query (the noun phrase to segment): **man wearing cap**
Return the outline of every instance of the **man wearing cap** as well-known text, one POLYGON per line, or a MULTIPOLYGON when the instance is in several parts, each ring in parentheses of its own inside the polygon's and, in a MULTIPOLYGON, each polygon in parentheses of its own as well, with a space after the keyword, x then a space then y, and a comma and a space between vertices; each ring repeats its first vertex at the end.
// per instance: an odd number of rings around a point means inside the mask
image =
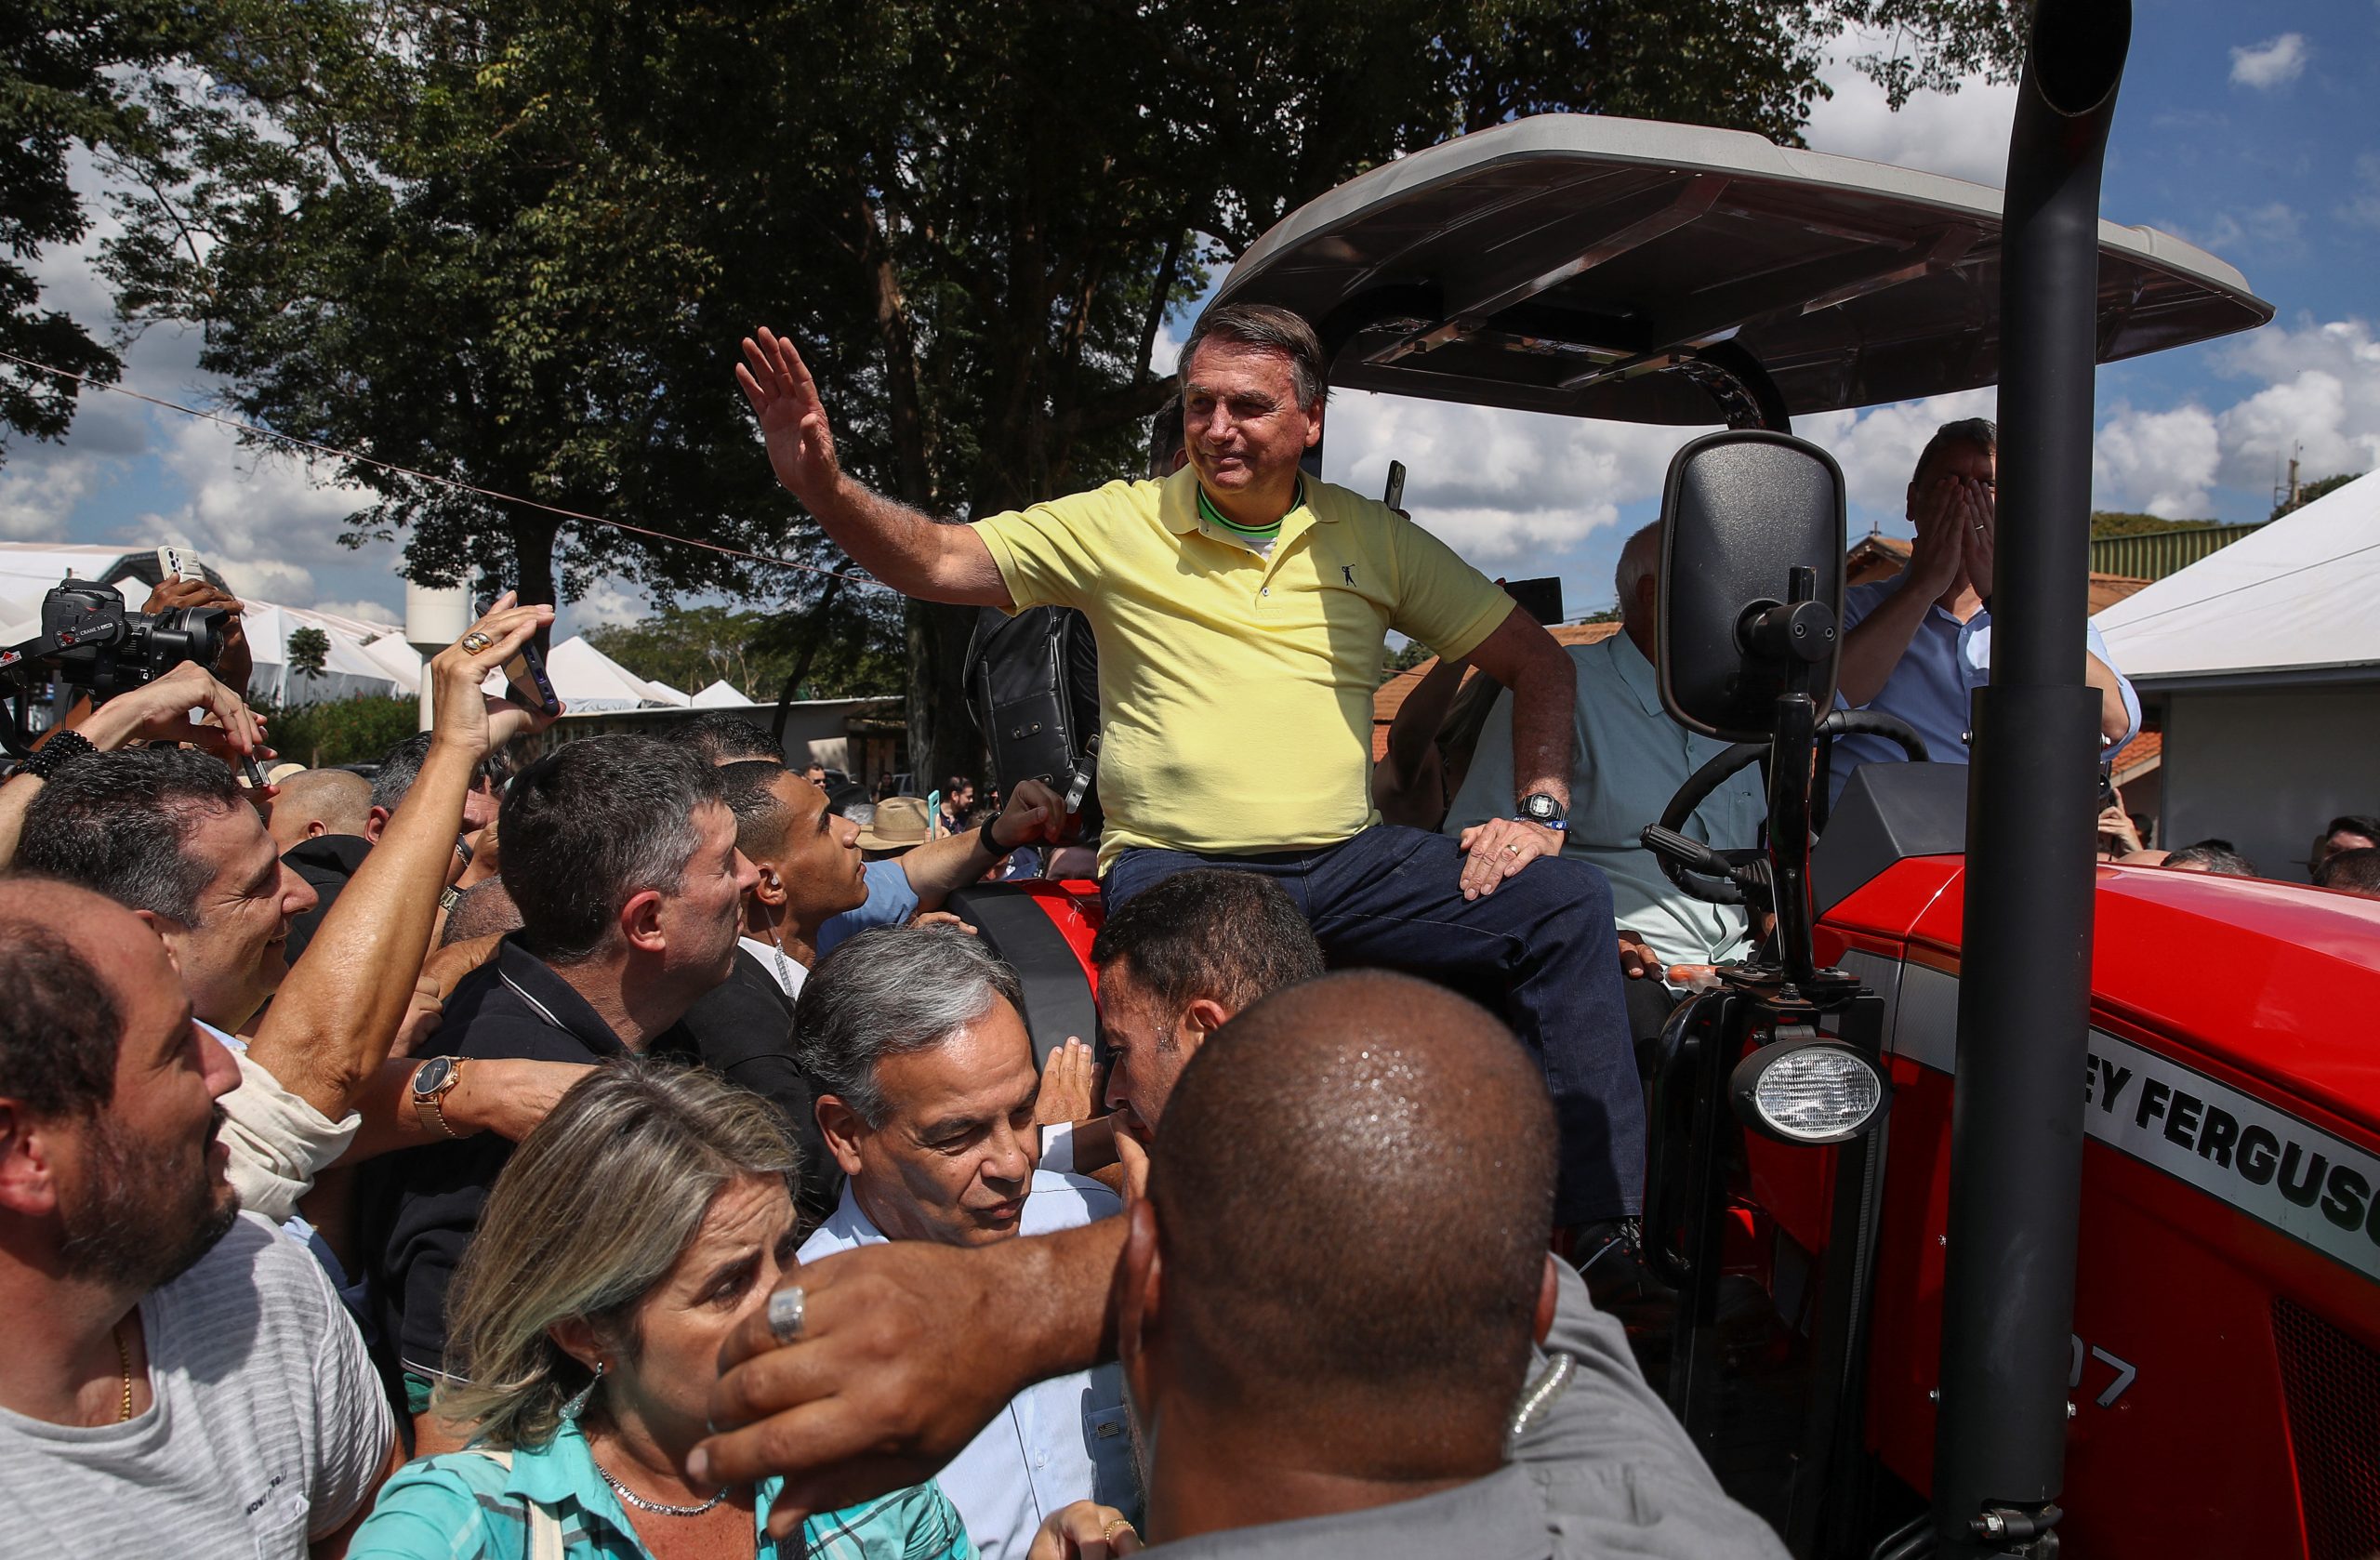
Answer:
POLYGON ((1202 313, 1181 354, 1185 466, 1162 481, 1122 483, 952 526, 871 492, 841 470, 817 386, 791 346, 764 329, 747 342, 738 379, 759 418, 775 474, 853 560, 875 577, 922 599, 1017 611, 1050 604, 1084 612, 1100 648, 1102 846, 1099 862, 1111 908, 1170 874, 1203 865, 1234 866, 1279 880, 1331 957, 1493 985, 1553 1087, 1564 1139, 1562 1192, 1554 1212, 1583 1261, 1632 1245, 1643 1171, 1644 1106, 1626 1029, 1609 888, 1598 869, 1560 856, 1568 796, 1573 667, 1550 636, 1488 579, 1399 512, 1301 470, 1322 436, 1328 359, 1311 325, 1285 309, 1225 304, 1202 313), (1514 692, 1511 808, 1457 839, 1382 823, 1369 795, 1371 705, 1389 629, 1470 662, 1514 692))

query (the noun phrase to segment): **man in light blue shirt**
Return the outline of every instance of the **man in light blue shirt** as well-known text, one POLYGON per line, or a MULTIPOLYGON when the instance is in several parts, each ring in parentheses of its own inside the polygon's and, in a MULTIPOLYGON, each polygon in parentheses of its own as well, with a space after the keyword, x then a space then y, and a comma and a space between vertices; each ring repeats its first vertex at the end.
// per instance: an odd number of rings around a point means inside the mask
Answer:
MULTIPOLYGON (((818 1088, 817 1116, 824 1138, 848 1180, 838 1210, 800 1249, 801 1262, 887 1240, 923 1239, 956 1246, 979 1246, 1078 1227, 1120 1212, 1120 1202, 1096 1182, 1038 1170, 1038 1077, 1016 975, 972 937, 950 926, 864 931, 818 961, 805 984, 794 1024, 797 1058, 818 1088)), ((1022 1391, 937 1476, 985 1560, 1023 1560, 1041 1522, 1064 1505, 1088 1499, 1135 1513, 1140 1504, 1122 1376, 1113 1364, 1039 1382, 1022 1391)))
MULTIPOLYGON (((1996 425, 1976 417, 1943 425, 1923 452, 1908 490, 1908 514, 1917 532, 1910 564, 1897 577, 1851 588, 1844 594, 1839 703, 1897 716, 1925 740, 1931 761, 1966 764, 1971 691, 1989 682, 1990 601, 1996 519, 1996 425)), ((2108 646, 2096 628, 2087 628, 2086 679, 2102 695, 2102 742, 2110 753, 2138 733, 2141 708, 2134 687, 2113 668, 2108 646)), ((1898 745, 1873 736, 1857 735, 1835 740, 1830 777, 1830 797, 1838 799, 1853 770, 1864 763, 1904 760, 1898 745)))
MULTIPOLYGON (((1647 947, 1659 964, 1720 962, 1741 957, 1749 938, 1744 911, 1695 900, 1675 887, 1638 839, 1643 827, 1659 821, 1672 798, 1689 776, 1727 745, 1688 732, 1670 718, 1660 702, 1653 662, 1659 595, 1659 523, 1639 530, 1623 548, 1616 576, 1622 631, 1598 642, 1567 648, 1576 668, 1572 802, 1563 852, 1600 866, 1610 881, 1626 968, 1660 985, 1632 945, 1647 947)), ((1508 810, 1511 697, 1500 694, 1480 734, 1475 756, 1442 826, 1451 834, 1508 810)), ((1684 832, 1721 849, 1755 847, 1766 812, 1756 767, 1725 781, 1687 820, 1684 832)), ((1644 993, 1631 981, 1632 1025, 1642 1033, 1646 1016, 1635 1012, 1644 993)))

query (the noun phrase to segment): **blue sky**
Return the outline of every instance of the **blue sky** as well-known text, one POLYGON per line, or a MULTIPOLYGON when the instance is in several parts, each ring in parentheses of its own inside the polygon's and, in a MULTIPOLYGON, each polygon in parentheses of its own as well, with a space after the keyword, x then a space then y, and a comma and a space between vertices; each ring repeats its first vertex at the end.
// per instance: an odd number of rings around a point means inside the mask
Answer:
MULTIPOLYGON (((2228 259, 2279 311, 2264 331, 2103 369, 2099 377, 2098 504, 2234 521, 2264 518, 2277 463, 2302 443, 2307 477, 2380 467, 2380 0, 2266 0, 2247 6, 2202 0, 2136 0, 2135 41, 2110 149, 2103 215, 2175 233, 2228 259)), ((112 396, 91 395, 62 444, 13 443, 0 473, 0 539, 128 543, 192 541, 246 593, 393 619, 403 602, 393 547, 350 553, 334 539, 350 497, 311 485, 301 466, 239 448, 229 432, 112 396)), ((1678 433, 1351 396, 1334 403, 1325 469, 1331 479, 1376 493, 1390 457, 1408 465, 1408 507, 1478 564, 1501 575, 1560 574, 1573 614, 1606 604, 1619 542, 1656 514, 1658 484, 1678 433)), ((1877 90, 1838 63, 1807 133, 1814 148, 2000 183, 2013 89, 1977 85, 1888 113, 1877 90)), ((1852 483, 1853 528, 1900 531, 1899 494, 1916 450, 1939 420, 1991 409, 1987 392, 1803 420, 1797 430, 1833 451, 1852 483)), ((138 344, 126 378, 132 387, 179 401, 206 395, 192 337, 160 329, 138 344)), ((41 258, 52 302, 103 328, 108 300, 79 251, 41 258)), ((609 584, 564 610, 564 628, 635 615, 644 603, 609 584)))

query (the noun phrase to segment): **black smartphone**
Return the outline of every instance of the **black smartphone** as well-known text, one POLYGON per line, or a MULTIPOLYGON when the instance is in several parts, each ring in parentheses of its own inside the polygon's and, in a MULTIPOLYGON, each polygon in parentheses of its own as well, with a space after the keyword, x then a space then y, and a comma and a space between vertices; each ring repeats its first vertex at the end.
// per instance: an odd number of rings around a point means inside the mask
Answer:
POLYGON ((1406 478, 1406 469, 1401 461, 1391 460, 1382 501, 1388 508, 1401 509, 1406 478))
POLYGON ((1540 625, 1553 626, 1563 621, 1563 604, 1561 580, 1557 575, 1538 578, 1513 580, 1503 582, 1503 589, 1540 625))
POLYGON ((561 707, 535 640, 524 642, 504 664, 509 697, 519 705, 549 715, 558 714, 561 707))

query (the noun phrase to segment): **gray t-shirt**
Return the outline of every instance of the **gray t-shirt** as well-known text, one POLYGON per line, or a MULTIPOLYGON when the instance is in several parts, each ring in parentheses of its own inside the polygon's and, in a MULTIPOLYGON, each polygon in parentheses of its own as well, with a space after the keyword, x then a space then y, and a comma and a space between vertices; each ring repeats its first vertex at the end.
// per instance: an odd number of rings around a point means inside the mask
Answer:
POLYGON ((183 1276, 146 1296, 139 1304, 154 1403, 127 1423, 84 1427, 50 1424, 0 1409, 0 1554, 94 1555, 152 1550, 197 1556, 303 1560, 309 1540, 340 1528, 375 1487, 392 1445, 393 1421, 359 1335, 312 1255, 255 1215, 243 1215, 222 1240, 183 1276))

